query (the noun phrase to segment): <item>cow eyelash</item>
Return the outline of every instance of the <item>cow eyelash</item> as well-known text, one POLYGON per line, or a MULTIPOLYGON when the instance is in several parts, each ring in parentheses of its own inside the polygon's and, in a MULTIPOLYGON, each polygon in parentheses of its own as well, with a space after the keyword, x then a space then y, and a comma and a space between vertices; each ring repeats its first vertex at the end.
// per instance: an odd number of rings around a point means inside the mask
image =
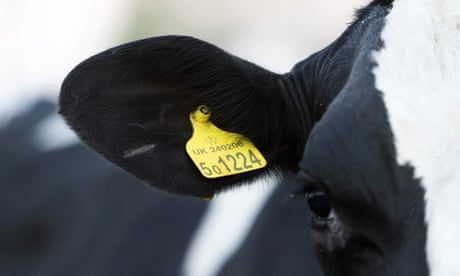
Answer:
POLYGON ((290 195, 293 197, 305 197, 305 195, 311 192, 315 191, 322 190, 321 188, 320 181, 319 181, 311 174, 304 172, 300 171, 295 180, 294 188, 290 195))

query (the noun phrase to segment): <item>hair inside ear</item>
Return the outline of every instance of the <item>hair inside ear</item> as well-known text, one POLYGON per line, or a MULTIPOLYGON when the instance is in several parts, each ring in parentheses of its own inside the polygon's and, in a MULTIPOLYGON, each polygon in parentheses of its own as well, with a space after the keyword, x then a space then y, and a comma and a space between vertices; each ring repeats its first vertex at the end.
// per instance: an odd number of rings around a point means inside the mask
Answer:
MULTIPOLYGON (((280 76, 229 54, 214 46, 194 38, 178 36, 167 36, 137 41, 110 49, 90 58, 79 65, 68 75, 62 86, 60 98, 60 111, 69 124, 88 145, 127 171, 161 189, 180 194, 209 197, 217 191, 254 178, 269 171, 296 167, 298 159, 294 158, 296 140, 294 123, 289 120, 289 111, 279 87, 280 76), (252 141, 265 157, 269 166, 265 168, 214 179, 205 178, 186 152, 185 146, 193 132, 190 114, 202 105, 208 106, 212 112, 212 123, 226 131, 240 134, 252 141)), ((226 158, 225 151, 221 155, 226 158)))

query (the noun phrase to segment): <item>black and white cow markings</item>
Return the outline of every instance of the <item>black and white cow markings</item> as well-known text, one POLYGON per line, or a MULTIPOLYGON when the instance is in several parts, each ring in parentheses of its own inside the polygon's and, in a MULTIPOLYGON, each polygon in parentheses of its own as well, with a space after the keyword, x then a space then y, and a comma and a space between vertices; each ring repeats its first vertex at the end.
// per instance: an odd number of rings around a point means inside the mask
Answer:
MULTIPOLYGON (((456 202, 459 174, 455 168, 460 155, 457 106, 460 102, 458 93, 460 70, 460 0, 375 0, 358 12, 355 20, 335 42, 297 64, 288 74, 280 75, 235 57, 212 45, 190 37, 178 36, 164 36, 137 41, 107 50, 81 63, 68 75, 61 88, 60 111, 69 124, 88 145, 119 166, 156 187, 173 193, 209 198, 222 191, 265 177, 275 177, 287 186, 287 175, 297 174, 297 192, 306 197, 313 215, 310 231, 315 252, 323 271, 328 275, 458 275, 460 269, 455 260, 455 245, 460 242, 456 230, 460 228, 460 208, 456 202), (262 153, 267 163, 263 168, 216 178, 207 177, 214 167, 209 167, 207 161, 192 162, 184 147, 197 129, 189 119, 201 105, 211 112, 209 119, 220 129, 249 141, 262 153), (153 144, 154 148, 126 158, 125 152, 153 144)), ((214 163, 216 173, 223 170, 214 163)))

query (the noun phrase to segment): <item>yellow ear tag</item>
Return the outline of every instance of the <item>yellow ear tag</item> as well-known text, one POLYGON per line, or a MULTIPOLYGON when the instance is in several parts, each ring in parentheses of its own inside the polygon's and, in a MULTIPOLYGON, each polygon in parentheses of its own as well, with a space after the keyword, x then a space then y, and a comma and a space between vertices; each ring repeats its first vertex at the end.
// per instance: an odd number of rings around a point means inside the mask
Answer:
POLYGON ((207 106, 199 106, 198 109, 190 114, 190 119, 193 129, 193 135, 186 144, 186 151, 203 176, 207 178, 215 178, 244 173, 263 168, 268 164, 264 157, 251 141, 247 138, 240 134, 228 132, 220 129, 212 123, 210 119, 211 113, 207 106))

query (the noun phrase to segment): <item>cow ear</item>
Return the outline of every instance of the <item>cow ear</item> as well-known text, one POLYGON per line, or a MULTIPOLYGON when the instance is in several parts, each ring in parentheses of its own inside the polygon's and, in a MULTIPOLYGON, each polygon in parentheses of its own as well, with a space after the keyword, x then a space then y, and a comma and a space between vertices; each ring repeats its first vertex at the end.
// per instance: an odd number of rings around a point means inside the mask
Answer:
POLYGON ((63 82, 60 97, 60 112, 82 140, 105 157, 139 178, 161 189, 175 193, 209 198, 217 191, 241 183, 270 172, 280 172, 296 168, 304 141, 297 135, 296 123, 291 120, 292 115, 287 107, 281 76, 231 55, 214 46, 194 38, 179 36, 166 36, 137 41, 110 49, 88 59, 76 67, 63 82), (211 122, 219 128, 248 138, 261 152, 268 164, 265 168, 235 175, 212 179, 204 177, 192 161, 185 149, 186 142, 191 138, 193 131, 189 115, 203 104, 212 111, 211 122))

